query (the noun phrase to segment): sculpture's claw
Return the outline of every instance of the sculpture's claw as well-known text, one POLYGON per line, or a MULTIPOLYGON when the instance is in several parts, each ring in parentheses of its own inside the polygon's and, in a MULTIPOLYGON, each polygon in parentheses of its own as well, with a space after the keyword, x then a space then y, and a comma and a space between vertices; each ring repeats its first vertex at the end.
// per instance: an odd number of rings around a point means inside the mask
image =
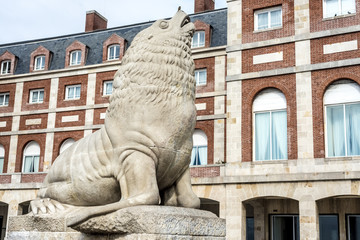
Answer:
POLYGON ((63 205, 56 201, 49 198, 44 198, 46 199, 36 199, 31 201, 30 204, 31 211, 33 214, 34 215, 45 214, 49 214, 64 211, 65 209, 63 205))

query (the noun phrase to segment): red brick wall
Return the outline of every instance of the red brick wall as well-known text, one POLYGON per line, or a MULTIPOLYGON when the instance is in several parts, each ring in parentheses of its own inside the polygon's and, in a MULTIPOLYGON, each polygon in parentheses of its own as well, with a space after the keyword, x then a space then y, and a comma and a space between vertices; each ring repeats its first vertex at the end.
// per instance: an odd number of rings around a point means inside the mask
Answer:
POLYGON ((2 132, 11 131, 12 125, 12 117, 0 117, 0 122, 6 122, 6 126, 4 127, 0 127, 0 132, 2 132))
POLYGON ((56 117, 55 126, 56 128, 63 127, 83 126, 85 125, 85 110, 81 110, 79 111, 72 111, 60 112, 56 113, 56 117), (65 116, 72 116, 74 115, 78 115, 78 121, 68 122, 62 122, 62 117, 65 116))
POLYGON ((34 81, 24 82, 22 100, 22 111, 31 110, 48 109, 49 105, 50 89, 51 83, 51 79, 46 79, 48 80, 34 81), (29 103, 30 95, 30 90, 34 90, 32 89, 44 89, 44 98, 43 103, 29 103))
POLYGON ((104 119, 100 119, 100 115, 101 113, 105 113, 107 108, 101 108, 97 109, 94 109, 94 115, 93 124, 95 125, 104 124, 104 119))
POLYGON ((214 146, 214 120, 206 120, 204 121, 197 121, 196 124, 195 129, 201 129, 206 134, 208 141, 208 160, 207 158, 208 164, 213 164, 214 162, 213 158, 214 146))
POLYGON ((204 110, 198 110, 197 113, 198 117, 200 115, 213 115, 214 113, 214 99, 213 97, 210 97, 206 98, 199 98, 195 100, 196 105, 197 104, 206 103, 206 109, 204 110))
POLYGON ((16 84, 3 84, 1 85, 0 86, 0 93, 9 93, 9 102, 8 106, 1 106, 0 109, 0 113, 4 113, 13 112, 14 106, 15 94, 16 88, 16 84))
POLYGON ((242 42, 247 43, 267 40, 276 38, 280 38, 289 36, 294 35, 295 31, 294 24, 294 2, 291 0, 255 0, 251 1, 243 1, 242 16, 242 42), (266 31, 260 31, 254 32, 254 12, 259 9, 273 7, 278 6, 282 4, 282 28, 266 31))
POLYGON ((261 71, 274 69, 279 68, 284 68, 288 67, 295 66, 295 43, 288 43, 290 44, 285 44, 267 47, 251 49, 242 51, 242 72, 244 73, 261 71), (258 64, 253 65, 253 56, 271 53, 280 52, 283 51, 283 61, 278 61, 266 63, 258 64))
POLYGON ((74 131, 60 132, 56 132, 54 133, 54 137, 53 154, 52 161, 54 161, 59 154, 60 150, 60 147, 64 140, 71 138, 77 141, 82 138, 84 137, 84 131, 80 130, 82 131, 74 131))
POLYGON ((112 71, 108 72, 104 72, 98 73, 96 75, 96 79, 95 98, 95 104, 108 103, 109 103, 109 97, 111 96, 103 96, 103 85, 104 81, 114 80, 114 76, 116 72, 116 71, 112 71))
POLYGON ((86 104, 87 88, 88 75, 77 75, 79 76, 64 77, 59 79, 57 106, 58 107, 81 106, 82 106, 86 104), (67 85, 75 85, 77 84, 81 84, 81 92, 80 99, 74 100, 65 100, 65 89, 67 85))
POLYGON ((47 128, 48 114, 35 114, 31 115, 26 115, 20 116, 20 123, 19 130, 26 130, 41 129, 45 129, 47 128), (41 123, 40 124, 32 125, 26 125, 26 120, 28 120, 29 119, 41 119, 41 123))
POLYGON ((311 62, 312 64, 324 62, 335 61, 339 60, 355 58, 359 56, 360 56, 360 45, 359 47, 360 39, 360 33, 358 32, 359 33, 355 33, 339 35, 335 36, 316 39, 311 40, 311 62), (331 44, 349 41, 353 41, 351 40, 358 40, 358 48, 357 50, 341 52, 337 53, 325 54, 323 54, 323 45, 331 44))
POLYGON ((350 66, 352 67, 335 68, 327 70, 323 70, 317 71, 312 72, 312 92, 313 114, 313 128, 314 150, 314 158, 324 158, 325 156, 324 118, 323 97, 327 87, 333 82, 340 79, 348 79, 353 80, 360 84, 360 66, 350 66))
POLYGON ((287 137, 288 159, 297 159, 297 124, 296 101, 296 81, 295 74, 290 75, 285 75, 249 80, 242 81, 242 161, 247 162, 253 160, 253 138, 252 134, 253 130, 253 116, 252 107, 254 99, 259 92, 267 88, 277 88, 285 95, 287 103, 287 137))
MULTIPOLYGON (((10 136, 0 136, 0 144, 3 145, 5 152, 4 158, 3 173, 6 173, 7 171, 8 161, 9 157, 10 141, 10 136)), ((0 183, 5 183, 1 181, 3 179, 0 179, 0 183)))
POLYGON ((218 166, 200 166, 198 167, 190 167, 190 171, 191 177, 197 177, 201 178, 206 177, 215 177, 220 176, 220 167, 218 166))
POLYGON ((194 13, 196 13, 210 10, 214 10, 215 6, 214 0, 195 0, 194 7, 194 13))
POLYGON ((90 12, 92 13, 87 13, 86 15, 85 32, 89 32, 97 30, 106 29, 107 27, 107 20, 103 19, 101 16, 99 16, 97 12, 90 12))
POLYGON ((43 133, 41 134, 21 135, 18 136, 18 141, 16 157, 15 170, 15 172, 21 172, 22 170, 23 155, 23 151, 27 144, 31 141, 35 141, 39 144, 40 148, 40 155, 39 168, 39 172, 43 172, 43 168, 44 156, 46 139, 46 135, 47 134, 43 133))
POLYGON ((22 174, 21 177, 21 183, 29 183, 33 182, 42 183, 44 180, 47 174, 43 173, 38 173, 40 174, 22 174))
POLYGON ((311 0, 310 2, 309 0, 310 16, 310 31, 313 32, 322 31, 331 29, 347 27, 355 25, 358 25, 360 21, 360 13, 359 15, 360 7, 360 0, 356 0, 356 10, 357 14, 355 15, 344 17, 345 16, 334 17, 336 18, 324 20, 323 17, 323 0, 311 0))
POLYGON ((196 93, 213 92, 214 90, 214 85, 215 77, 214 73, 215 63, 215 58, 214 57, 210 58, 200 59, 194 60, 195 64, 195 69, 202 69, 206 68, 207 70, 207 84, 203 86, 197 86, 196 89, 196 93))

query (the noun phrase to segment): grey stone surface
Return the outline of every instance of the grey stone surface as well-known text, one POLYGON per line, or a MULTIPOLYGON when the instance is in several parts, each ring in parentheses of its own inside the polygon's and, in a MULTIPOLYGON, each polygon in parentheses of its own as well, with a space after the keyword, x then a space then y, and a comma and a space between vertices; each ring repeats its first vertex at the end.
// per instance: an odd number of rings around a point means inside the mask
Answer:
POLYGON ((210 212, 201 210, 187 208, 163 206, 137 206, 123 209, 101 216, 92 218, 81 224, 75 227, 76 230, 66 227, 65 218, 60 218, 50 215, 47 217, 39 217, 28 215, 10 217, 9 222, 7 240, 24 240, 28 239, 37 240, 49 240, 55 239, 60 240, 81 239, 85 240, 92 239, 109 239, 116 240, 125 239, 129 240, 136 239, 143 240, 161 239, 182 240, 198 240, 225 239, 226 231, 225 220, 219 218, 214 214, 210 212), (75 231, 80 230, 81 232, 75 231))

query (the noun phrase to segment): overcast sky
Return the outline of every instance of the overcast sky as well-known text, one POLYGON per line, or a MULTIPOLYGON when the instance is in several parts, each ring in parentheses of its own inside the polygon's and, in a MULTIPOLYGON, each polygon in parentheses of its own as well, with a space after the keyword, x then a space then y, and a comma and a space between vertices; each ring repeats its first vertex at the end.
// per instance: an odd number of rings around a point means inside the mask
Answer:
MULTIPOLYGON (((84 32, 86 11, 95 10, 108 19, 108 28, 155 20, 173 16, 180 5, 184 11, 189 14, 193 13, 194 9, 194 0, 94 0, 0 0, 0 44, 44 38, 84 32)), ((217 9, 226 7, 226 0, 215 0, 215 8, 217 9)))

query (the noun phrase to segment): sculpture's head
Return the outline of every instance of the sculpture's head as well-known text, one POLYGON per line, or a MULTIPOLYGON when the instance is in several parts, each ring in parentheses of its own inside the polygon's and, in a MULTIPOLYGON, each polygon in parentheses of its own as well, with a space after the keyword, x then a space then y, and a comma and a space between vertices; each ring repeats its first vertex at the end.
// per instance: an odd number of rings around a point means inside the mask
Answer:
POLYGON ((110 100, 110 105, 107 111, 112 111, 122 104, 133 102, 150 102, 156 99, 161 101, 169 96, 187 96, 191 99, 195 99, 195 84, 194 73, 195 65, 191 55, 191 41, 194 31, 194 24, 190 22, 190 19, 185 12, 178 10, 174 17, 169 20, 158 20, 149 27, 138 33, 127 50, 122 60, 121 65, 114 78, 114 90, 110 100))
POLYGON ((132 44, 136 44, 140 41, 146 41, 160 45, 166 46, 170 43, 169 39, 174 38, 182 41, 186 43, 191 48, 191 39, 193 35, 195 29, 194 24, 190 22, 190 19, 186 13, 179 9, 173 18, 169 20, 159 20, 155 22, 152 26, 140 32, 134 39, 132 44))

